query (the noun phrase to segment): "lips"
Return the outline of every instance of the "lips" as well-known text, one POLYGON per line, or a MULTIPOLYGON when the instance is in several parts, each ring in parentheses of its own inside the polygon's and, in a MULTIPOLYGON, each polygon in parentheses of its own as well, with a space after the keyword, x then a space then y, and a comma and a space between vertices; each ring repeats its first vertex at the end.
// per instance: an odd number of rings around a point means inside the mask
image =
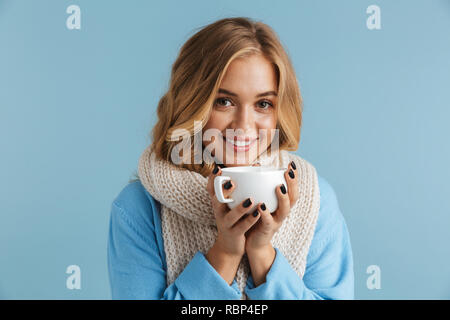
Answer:
POLYGON ((239 147, 242 147, 250 145, 254 140, 235 140, 227 138, 226 141, 239 147))
POLYGON ((242 137, 226 138, 224 135, 224 139, 228 144, 232 145, 235 151, 245 151, 249 150, 251 146, 257 139, 258 138, 246 137, 242 137))

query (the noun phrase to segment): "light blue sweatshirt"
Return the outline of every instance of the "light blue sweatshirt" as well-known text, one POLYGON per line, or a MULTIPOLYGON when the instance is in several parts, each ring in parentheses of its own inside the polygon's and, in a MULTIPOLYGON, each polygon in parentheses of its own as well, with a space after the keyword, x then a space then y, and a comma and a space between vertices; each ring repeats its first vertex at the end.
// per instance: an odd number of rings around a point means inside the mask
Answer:
MULTIPOLYGON (((173 283, 167 286, 166 279, 167 268, 162 236, 159 204, 146 190, 139 181, 127 184, 111 205, 110 224, 107 253, 109 276, 113 299, 188 300, 218 300, 239 299, 242 295, 235 280, 230 286, 209 263, 202 252, 198 251, 173 283)), ((320 209, 314 234, 307 257, 307 263, 304 276, 300 278, 280 251, 276 248, 275 260, 267 274, 265 282, 255 287, 250 273, 245 290, 249 299, 272 300, 339 299, 354 299, 354 278, 352 253, 349 235, 344 218, 340 211, 335 192, 327 181, 319 175, 320 201, 320 209)))

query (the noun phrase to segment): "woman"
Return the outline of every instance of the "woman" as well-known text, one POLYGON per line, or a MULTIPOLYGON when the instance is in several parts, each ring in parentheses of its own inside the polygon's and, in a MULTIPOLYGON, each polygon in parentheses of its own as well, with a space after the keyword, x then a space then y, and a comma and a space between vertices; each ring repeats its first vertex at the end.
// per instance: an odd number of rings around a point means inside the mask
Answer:
MULTIPOLYGON (((287 55, 273 30, 265 24, 245 18, 227 18, 215 22, 203 28, 186 42, 172 68, 170 87, 157 106, 158 120, 153 130, 153 142, 143 153, 139 162, 139 179, 127 185, 112 203, 108 249, 108 265, 113 298, 130 299, 354 299, 353 261, 349 235, 333 189, 306 160, 290 152, 297 149, 300 137, 302 102, 294 70, 287 55), (213 179, 222 173, 222 167, 253 165, 286 168, 285 176, 287 185, 280 185, 275 190, 279 205, 275 212, 268 212, 264 203, 255 203, 250 197, 231 210, 215 198, 213 179)), ((230 197, 236 186, 231 180, 222 186, 225 197, 230 197)))

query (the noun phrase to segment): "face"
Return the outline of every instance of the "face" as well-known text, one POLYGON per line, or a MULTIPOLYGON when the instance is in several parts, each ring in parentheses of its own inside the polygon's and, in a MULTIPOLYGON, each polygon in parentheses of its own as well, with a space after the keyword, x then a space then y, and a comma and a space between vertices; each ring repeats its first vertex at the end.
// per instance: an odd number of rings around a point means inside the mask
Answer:
POLYGON ((203 145, 209 149, 217 163, 222 163, 227 166, 234 166, 251 165, 258 156, 266 150, 272 140, 273 134, 272 130, 276 128, 277 120, 276 110, 277 104, 277 79, 274 67, 266 58, 260 55, 253 55, 245 58, 235 59, 229 66, 219 87, 219 91, 216 96, 212 112, 203 132, 210 132, 209 136, 204 134, 203 145))

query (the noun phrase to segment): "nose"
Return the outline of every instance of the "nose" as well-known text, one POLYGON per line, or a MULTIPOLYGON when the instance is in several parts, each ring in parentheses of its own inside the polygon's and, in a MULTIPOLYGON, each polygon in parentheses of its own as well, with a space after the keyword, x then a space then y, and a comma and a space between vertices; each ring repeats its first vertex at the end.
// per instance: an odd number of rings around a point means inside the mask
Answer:
POLYGON ((255 128, 255 121, 253 112, 253 108, 250 106, 242 106, 238 108, 235 114, 234 121, 233 129, 237 130, 239 129, 243 130, 243 133, 250 131, 255 128))

